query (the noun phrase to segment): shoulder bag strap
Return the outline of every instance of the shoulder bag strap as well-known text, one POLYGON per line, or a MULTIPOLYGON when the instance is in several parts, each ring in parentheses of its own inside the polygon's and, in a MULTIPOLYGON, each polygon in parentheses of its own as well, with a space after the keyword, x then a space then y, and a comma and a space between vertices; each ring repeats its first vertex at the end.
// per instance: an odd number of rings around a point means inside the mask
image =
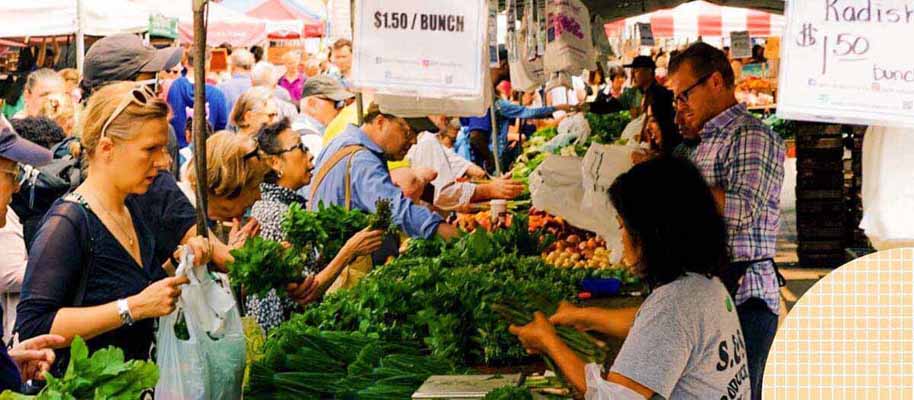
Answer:
POLYGON ((88 279, 92 264, 94 239, 91 234, 90 223, 90 219, 86 210, 85 200, 79 195, 74 192, 64 197, 65 201, 72 203, 79 209, 85 222, 81 235, 84 239, 80 241, 82 245, 82 251, 84 259, 78 286, 72 305, 76 307, 81 306, 84 300, 87 287, 88 279))
MULTIPOLYGON (((309 199, 308 207, 313 210, 317 208, 316 207, 314 200, 318 189, 329 172, 343 159, 360 151, 366 149, 362 146, 358 145, 349 145, 351 146, 346 146, 337 151, 320 169, 311 185, 311 191, 309 199)), ((346 181, 347 189, 346 187, 347 196, 348 198, 349 190, 349 172, 347 168, 346 181)), ((349 163, 351 166, 351 158, 349 163)))

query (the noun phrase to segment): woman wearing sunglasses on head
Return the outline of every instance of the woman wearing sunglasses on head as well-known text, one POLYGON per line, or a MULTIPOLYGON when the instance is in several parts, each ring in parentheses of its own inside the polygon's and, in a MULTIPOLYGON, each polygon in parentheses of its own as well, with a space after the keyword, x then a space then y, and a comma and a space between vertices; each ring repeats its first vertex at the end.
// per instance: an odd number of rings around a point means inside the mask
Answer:
MULTIPOLYGON (((153 232, 155 221, 142 218, 137 196, 146 193, 161 169, 170 161, 166 151, 168 106, 147 90, 132 82, 107 85, 95 93, 89 100, 80 125, 82 147, 87 160, 88 176, 74 192, 55 202, 41 224, 32 247, 22 289, 22 299, 18 307, 17 329, 22 339, 48 333, 63 336, 68 344, 76 335, 84 337, 92 351, 112 345, 121 348, 128 359, 148 359, 155 332, 153 319, 172 312, 186 278, 169 278, 161 263, 155 262, 156 237, 153 232)), ((188 243, 198 264, 207 263, 212 250, 208 242, 201 238, 191 238, 188 243)), ((59 366, 65 367, 68 351, 58 353, 59 366)))
POLYGON ((254 139, 262 126, 277 122, 279 115, 279 109, 273 97, 273 92, 268 89, 261 87, 254 87, 242 94, 236 102, 230 115, 230 123, 237 128, 237 134, 254 139))
POLYGON ((551 318, 536 312, 533 322, 523 327, 511 326, 510 330, 530 352, 548 355, 569 383, 581 394, 590 391, 594 398, 633 399, 748 399, 750 392, 745 344, 734 302, 718 276, 728 262, 726 226, 718 211, 709 188, 694 165, 678 158, 662 156, 639 164, 618 177, 609 189, 610 200, 618 213, 624 248, 622 261, 646 280, 652 290, 639 309, 612 310, 596 308, 582 308, 563 302, 551 318), (587 365, 557 336, 553 323, 626 339, 608 374, 604 374, 596 364, 587 365), (664 205, 675 196, 678 207, 672 208, 664 205))
MULTIPOLYGON (((235 248, 250 236, 256 234, 257 228, 256 220, 252 219, 242 227, 241 220, 247 211, 260 197, 260 186, 269 168, 263 161, 256 141, 250 137, 226 131, 220 131, 210 136, 206 143, 207 167, 207 208, 206 212, 211 227, 217 236, 227 241, 229 248, 235 248), (225 234, 222 227, 230 221, 233 227, 231 233, 225 234)), ((198 183, 198 174, 195 164, 191 162, 187 172, 188 182, 193 190, 198 183)))
MULTIPOLYGON (((298 190, 311 182, 313 157, 301 141, 301 137, 291 129, 288 119, 284 119, 277 123, 263 127, 258 135, 258 143, 265 162, 271 167, 261 187, 261 199, 254 204, 252 210, 252 217, 258 221, 260 226, 260 236, 266 239, 277 241, 286 240, 281 228, 283 219, 290 205, 297 203, 305 208, 305 198, 297 194, 298 190)), ((382 241, 382 231, 364 231, 356 234, 347 242, 327 267, 322 270, 307 271, 313 275, 299 284, 293 284, 286 288, 290 297, 294 302, 283 299, 274 291, 264 298, 250 297, 247 303, 249 314, 254 315, 261 326, 267 331, 283 322, 297 303, 304 305, 316 300, 322 295, 350 261, 359 256, 371 254, 380 248, 382 241)))

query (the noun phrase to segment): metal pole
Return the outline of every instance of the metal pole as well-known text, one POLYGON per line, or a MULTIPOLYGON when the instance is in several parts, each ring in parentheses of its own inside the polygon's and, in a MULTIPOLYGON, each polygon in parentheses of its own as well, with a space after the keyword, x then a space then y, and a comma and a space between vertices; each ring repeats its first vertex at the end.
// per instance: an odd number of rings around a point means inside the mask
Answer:
POLYGON ((496 171, 496 175, 500 177, 503 174, 502 169, 499 151, 499 145, 498 138, 499 134, 496 119, 495 96, 493 96, 493 102, 490 106, 490 111, 491 130, 493 149, 492 151, 495 164, 496 171))
POLYGON ((196 188, 197 234, 208 238, 207 193, 208 186, 207 177, 206 131, 205 100, 205 72, 206 32, 204 22, 206 0, 194 0, 193 7, 193 21, 194 35, 193 39, 194 63, 194 108, 192 129, 193 133, 194 158, 197 180, 196 188))
POLYGON ((85 49, 84 26, 83 26, 85 15, 84 17, 83 0, 76 0, 77 14, 76 47, 77 45, 76 57, 77 69, 81 77, 83 71, 85 49))
MULTIPOLYGON (((357 126, 361 127, 364 121, 363 111, 364 107, 362 94, 360 91, 356 93, 357 121, 357 126)), ((355 45, 356 47, 354 31, 355 33, 355 12, 354 1, 350 1, 350 25, 352 33, 352 48, 351 50, 355 57, 355 45)))

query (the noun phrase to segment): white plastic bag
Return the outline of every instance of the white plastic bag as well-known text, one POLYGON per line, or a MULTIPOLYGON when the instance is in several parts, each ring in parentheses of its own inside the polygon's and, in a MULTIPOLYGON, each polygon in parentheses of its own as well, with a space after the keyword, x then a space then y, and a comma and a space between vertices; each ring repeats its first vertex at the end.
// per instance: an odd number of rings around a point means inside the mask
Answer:
POLYGON ((642 400, 644 397, 630 389, 603 379, 599 365, 593 363, 585 365, 585 377, 586 385, 585 400, 642 400))
POLYGON ((246 355, 246 343, 239 312, 225 274, 210 275, 205 266, 193 267, 193 257, 190 251, 185 251, 175 275, 186 275, 191 282, 182 287, 182 293, 177 303, 176 312, 160 318, 157 336, 157 349, 156 362, 160 371, 160 378, 156 387, 155 398, 161 400, 179 399, 208 400, 241 398, 246 355), (186 322, 187 340, 182 340, 177 336, 175 328, 182 319, 186 322))
POLYGON ((860 226, 877 250, 914 246, 914 155, 914 133, 909 129, 899 128, 869 127, 864 137, 862 170, 864 177, 862 190, 863 204, 863 216, 860 226))

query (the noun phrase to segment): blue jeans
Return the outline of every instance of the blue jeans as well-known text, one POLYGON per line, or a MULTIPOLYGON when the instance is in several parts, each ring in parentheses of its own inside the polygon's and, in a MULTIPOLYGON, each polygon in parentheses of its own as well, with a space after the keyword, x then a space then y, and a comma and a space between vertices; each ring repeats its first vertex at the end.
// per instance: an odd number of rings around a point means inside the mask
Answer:
POLYGON ((778 316, 770 311, 767 305, 762 299, 753 298, 736 307, 746 345, 748 364, 753 400, 760 400, 762 396, 762 385, 764 370, 770 349, 777 330, 778 316))

